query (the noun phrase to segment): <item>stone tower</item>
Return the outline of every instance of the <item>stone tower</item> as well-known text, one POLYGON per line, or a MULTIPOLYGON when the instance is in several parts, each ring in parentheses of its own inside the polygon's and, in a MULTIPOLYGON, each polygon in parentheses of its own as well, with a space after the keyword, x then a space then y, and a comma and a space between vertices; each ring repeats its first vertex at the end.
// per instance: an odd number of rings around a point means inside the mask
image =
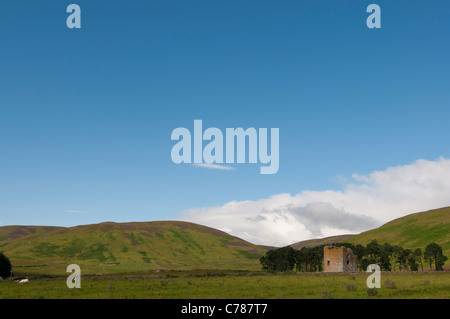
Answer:
POLYGON ((357 257, 353 253, 351 249, 343 246, 339 247, 333 246, 324 246, 324 272, 357 272, 357 257))

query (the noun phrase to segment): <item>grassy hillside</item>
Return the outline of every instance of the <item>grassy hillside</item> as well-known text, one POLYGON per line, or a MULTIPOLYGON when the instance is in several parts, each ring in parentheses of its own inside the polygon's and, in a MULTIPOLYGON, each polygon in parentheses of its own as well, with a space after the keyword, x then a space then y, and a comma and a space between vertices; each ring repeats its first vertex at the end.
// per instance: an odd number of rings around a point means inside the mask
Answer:
MULTIPOLYGON (((125 272, 132 268, 149 270, 166 269, 239 269, 260 270, 259 258, 268 250, 215 229, 187 222, 169 221, 158 221, 156 222, 124 223, 106 223, 78 226, 69 228, 40 226, 10 226, 0 227, 0 248, 11 260, 14 266, 47 265, 76 263, 86 265, 116 265, 125 272)), ((425 248, 431 241, 441 245, 446 256, 450 257, 450 207, 447 207, 409 215, 392 221, 378 228, 356 235, 337 236, 302 242, 292 245, 295 249, 342 241, 366 245, 375 238, 381 244, 386 242, 408 248, 425 248)))
POLYGON ((358 235, 356 235, 344 241, 351 243, 359 243, 365 245, 375 238, 381 244, 387 242, 391 244, 399 245, 405 248, 420 248, 424 249, 429 243, 434 242, 438 243, 443 248, 444 254, 450 258, 450 207, 445 207, 424 212, 416 213, 399 218, 387 223, 376 229, 364 232, 358 235))
POLYGON ((356 235, 353 234, 348 234, 344 235, 339 235, 327 237, 316 239, 312 239, 299 242, 289 245, 295 249, 299 250, 304 247, 308 247, 309 248, 317 246, 324 245, 332 244, 341 242, 346 241, 350 238, 356 235))
POLYGON ((62 227, 52 226, 4 226, 0 228, 0 245, 4 241, 11 239, 15 239, 29 235, 34 234, 46 232, 55 230, 62 229, 62 227))
MULTIPOLYGON (((78 226, 69 228, 47 229, 37 229, 21 236, 0 241, 0 248, 10 259, 14 266, 18 266, 60 263, 98 264, 131 263, 145 263, 147 269, 178 269, 201 268, 228 268, 259 269, 259 257, 265 253, 264 249, 240 239, 215 229, 191 223, 174 221, 159 221, 155 222, 123 223, 108 222, 99 224, 78 226)), ((6 234, 11 233, 11 229, 5 231, 5 227, 0 227, 0 234, 6 234)))

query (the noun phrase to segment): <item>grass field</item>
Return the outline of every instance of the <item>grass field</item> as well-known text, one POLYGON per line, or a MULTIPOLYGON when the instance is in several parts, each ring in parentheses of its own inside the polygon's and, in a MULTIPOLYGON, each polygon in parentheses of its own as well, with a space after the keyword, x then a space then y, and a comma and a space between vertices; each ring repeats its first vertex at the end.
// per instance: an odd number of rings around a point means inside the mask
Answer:
POLYGON ((176 272, 127 276, 126 275, 82 276, 80 289, 68 289, 66 283, 66 277, 46 278, 31 278, 28 285, 20 285, 15 281, 9 280, 0 282, 0 299, 12 298, 17 299, 61 299, 82 299, 86 298, 109 299, 116 298, 125 299, 162 298, 166 299, 179 298, 183 299, 187 298, 210 299, 214 298, 277 299, 401 299, 419 298, 450 299, 450 272, 440 272, 396 273, 390 272, 381 274, 381 288, 377 290, 377 296, 368 295, 366 284, 368 273, 337 274, 311 273, 271 274, 262 272, 244 273, 229 271, 208 271, 198 272, 176 272))

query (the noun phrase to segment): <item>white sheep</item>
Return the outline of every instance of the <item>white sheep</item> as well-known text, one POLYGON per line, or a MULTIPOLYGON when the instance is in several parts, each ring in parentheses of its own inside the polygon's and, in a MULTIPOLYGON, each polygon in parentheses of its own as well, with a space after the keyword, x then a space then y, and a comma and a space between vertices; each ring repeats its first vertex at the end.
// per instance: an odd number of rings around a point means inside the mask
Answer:
POLYGON ((18 282, 20 284, 28 284, 29 283, 29 279, 23 279, 18 282))

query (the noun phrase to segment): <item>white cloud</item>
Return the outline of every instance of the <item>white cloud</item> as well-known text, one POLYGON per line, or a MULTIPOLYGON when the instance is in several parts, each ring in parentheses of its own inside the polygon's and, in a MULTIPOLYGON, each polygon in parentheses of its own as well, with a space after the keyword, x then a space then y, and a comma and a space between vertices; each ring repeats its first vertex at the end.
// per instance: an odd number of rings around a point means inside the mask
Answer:
POLYGON ((235 168, 228 166, 215 164, 201 163, 197 163, 192 165, 199 167, 211 169, 222 170, 232 170, 235 168))
POLYGON ((305 190, 296 195, 286 194, 279 194, 255 201, 234 201, 215 207, 193 208, 180 213, 180 219, 186 220, 221 229, 226 229, 231 234, 257 244, 280 246, 307 239, 349 233, 356 233, 377 227, 388 221, 412 213, 450 205, 450 159, 440 158, 436 161, 418 160, 408 165, 390 167, 382 171, 375 171, 367 175, 353 174, 350 180, 341 191, 330 190, 322 191, 305 190))

